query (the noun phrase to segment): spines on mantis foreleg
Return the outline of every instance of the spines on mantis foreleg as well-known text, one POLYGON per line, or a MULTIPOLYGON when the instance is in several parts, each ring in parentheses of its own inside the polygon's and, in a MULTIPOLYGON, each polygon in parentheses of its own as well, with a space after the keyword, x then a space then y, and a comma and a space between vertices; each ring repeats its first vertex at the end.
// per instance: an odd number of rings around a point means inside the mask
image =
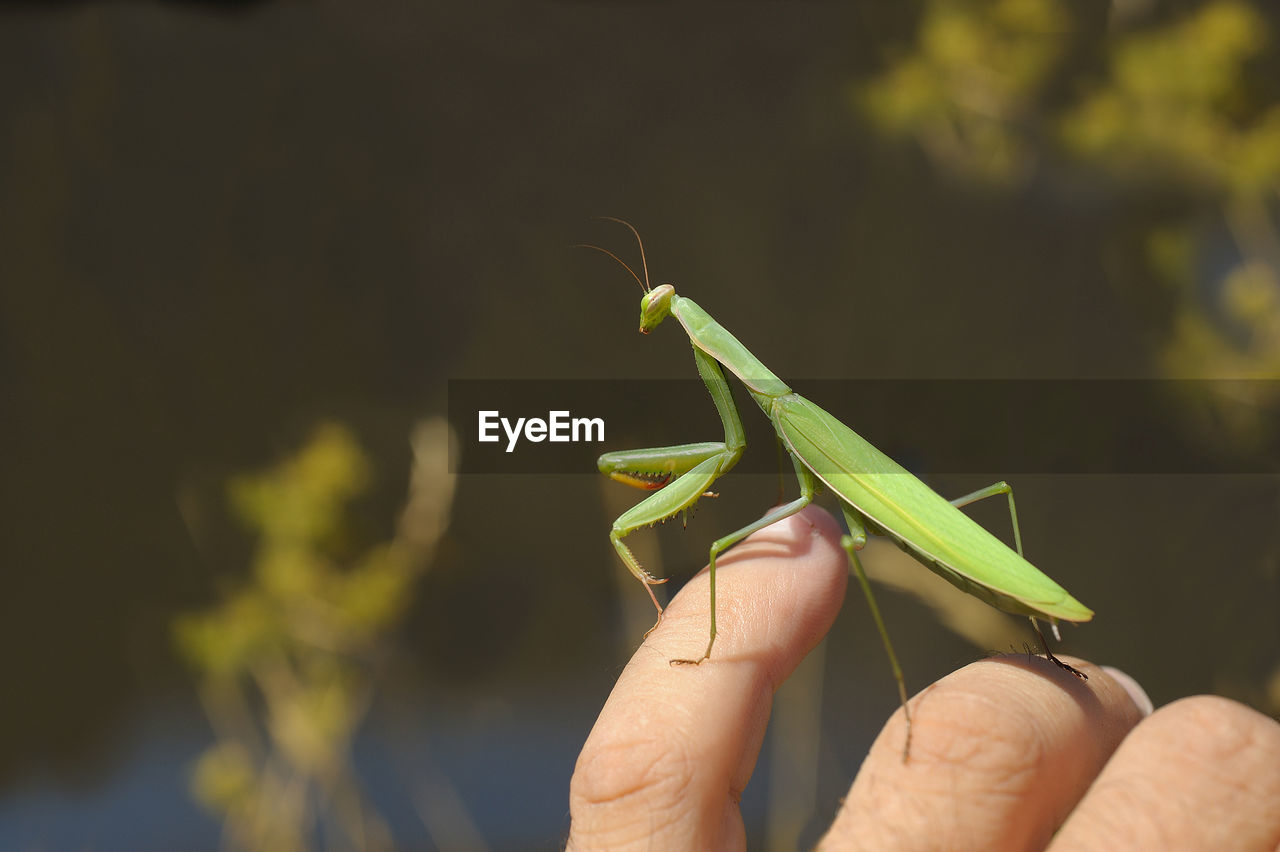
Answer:
MULTIPOLYGON (((659 585, 667 582, 667 578, 657 578, 647 571, 640 563, 628 545, 622 541, 621 536, 612 537, 613 542, 624 562, 636 577, 647 585, 659 585)), ((661 606, 657 607, 661 614, 661 606)))
POLYGON ((616 481, 643 490, 658 490, 709 459, 722 455, 726 449, 725 442, 705 442, 675 446, 612 452, 601 455, 597 461, 597 469, 616 481))
MULTIPOLYGON (((611 470, 606 474, 615 481, 643 490, 657 491, 663 488, 670 483, 673 477, 673 472, 669 471, 656 472, 639 470, 611 470)), ((719 496, 718 492, 706 491, 700 496, 714 498, 719 496)), ((692 504, 689 508, 694 508, 692 504)))
POLYGON ((672 477, 672 472, 668 471, 660 472, 633 470, 616 470, 608 472, 608 476, 614 480, 630 486, 644 490, 659 490, 669 483, 672 477))
MULTIPOLYGON (((682 522, 682 526, 687 529, 688 520, 691 515, 696 514, 697 500, 681 508, 675 510, 654 522, 648 524, 648 528, 653 529, 660 523, 664 525, 666 521, 674 518, 680 516, 682 522)), ((711 492, 705 492, 699 497, 714 497, 719 495, 711 492)))

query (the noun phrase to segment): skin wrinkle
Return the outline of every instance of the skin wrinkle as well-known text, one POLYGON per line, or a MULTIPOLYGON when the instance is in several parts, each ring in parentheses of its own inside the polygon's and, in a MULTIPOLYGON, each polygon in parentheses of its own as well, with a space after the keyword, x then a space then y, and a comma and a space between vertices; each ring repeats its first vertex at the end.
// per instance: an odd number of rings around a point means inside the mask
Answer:
MULTIPOLYGON (((575 770, 569 797, 594 817, 594 822, 611 823, 606 812, 635 813, 637 819, 623 822, 622 829, 630 825, 644 838, 654 831, 677 823, 697 812, 680 806, 688 800, 686 793, 694 779, 693 760, 683 737, 671 737, 671 731, 687 731, 690 726, 680 722, 693 718, 693 710, 675 700, 661 701, 666 692, 650 677, 643 677, 633 707, 652 706, 657 701, 664 710, 658 714, 672 718, 660 723, 651 716, 636 716, 634 725, 610 729, 606 740, 590 737, 575 770), (635 809, 630 803, 638 799, 647 806, 635 809), (631 778, 630 786, 616 783, 623 778, 631 778)), ((574 825, 578 838, 584 840, 593 837, 592 823, 574 825)), ((602 845, 615 846, 616 839, 602 845)))
MULTIPOLYGON (((993 727, 965 726, 959 736, 949 735, 946 741, 950 748, 927 752, 934 763, 923 768, 924 775, 915 781, 914 795, 932 798, 935 804, 952 812, 943 836, 966 822, 961 810, 971 808, 994 808, 1004 813, 1006 804, 1020 801, 1033 786, 1040 768, 1045 763, 1043 739, 1038 735, 1032 738, 1030 750, 1025 742, 1013 738, 999 726, 993 727), (963 789, 965 797, 956 795, 963 789)), ((991 718, 985 712, 999 713, 1001 704, 988 696, 969 694, 962 696, 981 709, 976 718, 991 718)), ((925 813, 940 814, 940 809, 925 802, 919 802, 925 813)), ((1010 839, 992 837, 990 842, 1010 839)))
POLYGON ((576 823, 574 829, 579 841, 596 841, 594 825, 603 824, 610 826, 609 836, 599 838, 601 847, 612 847, 618 844, 620 836, 651 839, 664 829, 673 828, 696 816, 697 811, 684 806, 688 801, 687 793, 694 778, 693 762, 683 741, 652 737, 636 739, 621 737, 590 747, 590 757, 585 749, 571 785, 571 799, 593 806, 589 812, 595 817, 592 823, 576 823), (609 782, 630 775, 635 781, 634 785, 617 784, 616 789, 608 790, 609 782), (620 821, 608 814, 610 810, 633 818, 620 821), (634 807, 630 802, 638 798, 646 807, 634 807))
MULTIPOLYGON (((1038 724, 1033 729, 1033 737, 1030 743, 1010 738, 1013 731, 997 725, 976 724, 964 725, 951 721, 948 726, 951 732, 959 731, 961 736, 950 736, 944 742, 948 747, 947 751, 932 751, 929 755, 950 770, 962 770, 969 773, 976 769, 990 775, 1011 778, 1035 773, 1045 762, 1046 743, 1038 724)), ((953 693, 951 700, 960 699, 959 703, 971 705, 973 709, 962 708, 965 714, 959 718, 981 720, 998 719, 1009 710, 1010 696, 1003 696, 999 699, 992 695, 963 690, 953 693)), ((1028 708, 1027 713, 1031 718, 1036 718, 1028 708)))
POLYGON ((652 737, 619 738, 601 743, 593 743, 580 757, 575 774, 574 797, 588 804, 616 804, 663 787, 667 782, 676 781, 675 789, 663 797, 677 802, 692 773, 671 770, 689 764, 688 756, 679 741, 652 737), (618 783, 625 778, 632 783, 618 783))

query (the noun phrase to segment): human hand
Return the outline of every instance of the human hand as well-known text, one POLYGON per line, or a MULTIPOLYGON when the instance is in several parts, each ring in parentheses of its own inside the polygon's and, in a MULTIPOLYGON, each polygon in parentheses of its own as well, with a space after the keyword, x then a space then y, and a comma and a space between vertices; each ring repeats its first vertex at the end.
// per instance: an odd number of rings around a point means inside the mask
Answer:
MULTIPOLYGON (((901 760, 906 725, 900 708, 879 734, 820 849, 859 849, 1055 849, 1276 849, 1280 844, 1280 724, 1242 705, 1210 695, 1184 699, 1155 711, 1141 689, 1125 675, 1073 660, 1090 675, 1087 683, 1041 659, 1017 655, 979 661, 938 681, 911 700, 914 727, 909 762, 901 760)), ((738 803, 762 744, 774 692, 829 629, 843 601, 849 568, 831 515, 813 507, 755 534, 721 559, 718 582, 720 633, 712 660, 697 667, 670 667, 669 659, 706 641, 708 597, 705 572, 687 585, 622 673, 580 755, 570 789, 570 849, 742 849, 746 839, 738 803)))

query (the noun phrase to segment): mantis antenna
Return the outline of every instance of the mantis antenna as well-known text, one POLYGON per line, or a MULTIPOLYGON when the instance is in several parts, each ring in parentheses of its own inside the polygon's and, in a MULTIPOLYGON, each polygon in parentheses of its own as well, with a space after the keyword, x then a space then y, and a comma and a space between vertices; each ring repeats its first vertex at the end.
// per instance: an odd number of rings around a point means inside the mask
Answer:
POLYGON ((633 233, 637 240, 642 260, 642 266, 644 273, 644 286, 646 293, 652 289, 649 283, 649 278, 647 270, 647 263, 642 240, 636 228, 630 223, 619 218, 608 216, 595 217, 595 218, 624 225, 633 233))
POLYGON ((650 292, 650 288, 646 287, 645 283, 639 278, 629 265, 624 262, 615 254, 607 249, 591 244, 580 244, 574 244, 574 247, 580 247, 592 249, 603 253, 609 256, 617 262, 630 273, 640 286, 645 293, 650 292))

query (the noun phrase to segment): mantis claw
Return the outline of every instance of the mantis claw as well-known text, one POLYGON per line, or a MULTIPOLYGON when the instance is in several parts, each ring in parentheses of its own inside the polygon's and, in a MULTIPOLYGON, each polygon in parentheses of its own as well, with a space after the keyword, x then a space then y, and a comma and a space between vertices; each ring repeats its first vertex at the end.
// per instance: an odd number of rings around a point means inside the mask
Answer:
POLYGON ((674 659, 669 661, 669 665, 673 666, 678 665, 691 665, 696 666, 710 657, 711 651, 715 641, 714 620, 713 621, 712 632, 710 640, 704 653, 699 659, 674 659))
POLYGON ((647 585, 660 585, 666 583, 669 578, 657 578, 642 568, 639 569, 643 576, 642 581, 647 585))
POLYGON ((1057 658, 1049 649, 1047 641, 1034 617, 1031 620, 1034 627, 1041 640, 1044 653, 1047 660, 1059 667, 1073 674, 1083 680, 1088 680, 1088 675, 1057 658))
POLYGON ((1088 675, 1081 671, 1062 661, 1046 649, 1045 653, 1048 659, 1057 666, 1073 674, 1083 680, 1088 680, 1088 675))

